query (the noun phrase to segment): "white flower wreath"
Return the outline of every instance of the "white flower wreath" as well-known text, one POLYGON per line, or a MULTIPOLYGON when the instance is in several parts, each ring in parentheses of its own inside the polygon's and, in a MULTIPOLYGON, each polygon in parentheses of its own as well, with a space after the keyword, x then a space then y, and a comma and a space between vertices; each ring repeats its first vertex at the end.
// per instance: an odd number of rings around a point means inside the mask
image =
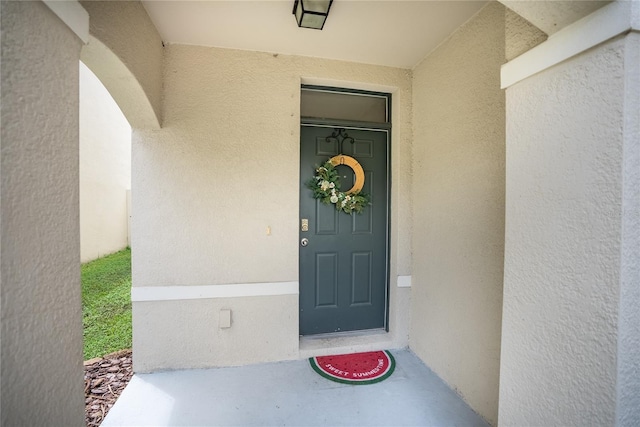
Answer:
MULTIPOLYGON (((365 207, 371 204, 369 194, 361 193, 357 185, 349 191, 345 192, 340 191, 340 180, 338 172, 335 168, 334 163, 340 164, 344 162, 336 159, 344 159, 348 156, 337 156, 325 162, 322 166, 316 168, 316 175, 306 184, 313 192, 313 197, 320 200, 326 204, 334 204, 337 210, 350 214, 354 212, 361 213, 365 207)), ((359 186, 361 187, 364 182, 364 175, 360 166, 360 171, 356 171, 361 173, 359 186)), ((348 158, 357 164, 356 160, 349 157, 348 158)))

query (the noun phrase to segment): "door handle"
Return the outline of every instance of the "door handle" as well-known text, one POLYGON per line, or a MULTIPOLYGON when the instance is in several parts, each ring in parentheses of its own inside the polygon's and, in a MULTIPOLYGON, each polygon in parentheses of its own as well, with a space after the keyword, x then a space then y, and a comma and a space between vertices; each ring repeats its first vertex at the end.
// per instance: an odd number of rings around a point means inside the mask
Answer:
POLYGON ((309 242, 307 238, 305 238, 301 239, 301 243, 300 241, 301 246, 305 247, 307 246, 309 242))

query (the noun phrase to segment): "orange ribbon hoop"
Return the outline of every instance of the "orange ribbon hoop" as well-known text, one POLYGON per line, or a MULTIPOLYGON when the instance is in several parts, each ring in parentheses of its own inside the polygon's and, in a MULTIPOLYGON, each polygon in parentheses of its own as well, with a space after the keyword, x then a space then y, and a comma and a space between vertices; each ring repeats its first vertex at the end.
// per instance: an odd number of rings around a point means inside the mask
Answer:
POLYGON ((333 166, 346 165, 350 167, 354 172, 356 177, 355 182, 352 188, 344 193, 351 194, 358 193, 362 190, 365 180, 365 175, 362 167, 357 160, 352 157, 343 155, 338 155, 331 158, 330 161, 333 166))

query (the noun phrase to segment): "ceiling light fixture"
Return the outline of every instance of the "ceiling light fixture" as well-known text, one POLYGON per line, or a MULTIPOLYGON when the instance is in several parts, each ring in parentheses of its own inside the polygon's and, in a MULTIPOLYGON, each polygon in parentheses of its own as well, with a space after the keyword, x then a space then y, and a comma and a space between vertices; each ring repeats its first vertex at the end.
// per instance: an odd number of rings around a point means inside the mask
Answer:
POLYGON ((298 26, 302 28, 306 28, 322 30, 328 15, 333 0, 295 0, 293 10, 298 26))

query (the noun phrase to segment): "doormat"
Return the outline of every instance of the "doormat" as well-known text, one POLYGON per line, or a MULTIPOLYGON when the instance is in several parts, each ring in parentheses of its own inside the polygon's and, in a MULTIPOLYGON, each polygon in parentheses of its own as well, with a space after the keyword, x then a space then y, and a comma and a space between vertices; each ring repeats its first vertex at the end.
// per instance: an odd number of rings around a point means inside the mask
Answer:
POLYGON ((379 351, 341 355, 325 356, 321 356, 309 358, 311 366, 317 373, 326 378, 333 381, 346 384, 361 385, 377 383, 389 377, 393 372, 395 368, 395 361, 390 352, 386 351, 379 351))

